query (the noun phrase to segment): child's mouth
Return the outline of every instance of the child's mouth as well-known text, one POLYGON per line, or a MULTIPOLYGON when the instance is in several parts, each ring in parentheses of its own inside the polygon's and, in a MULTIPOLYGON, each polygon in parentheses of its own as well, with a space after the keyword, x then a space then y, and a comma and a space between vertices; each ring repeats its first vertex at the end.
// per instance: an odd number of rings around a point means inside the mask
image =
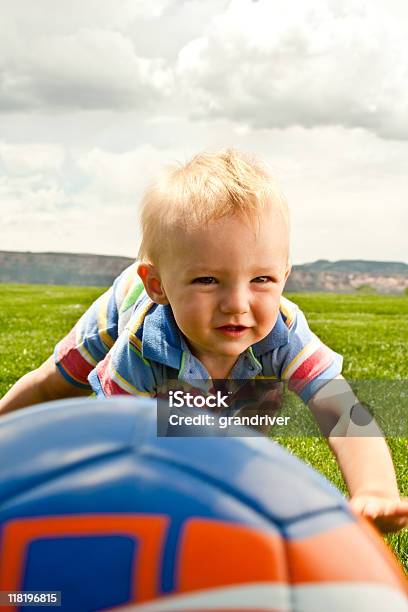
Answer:
POLYGON ((235 337, 238 336, 242 335, 248 328, 246 326, 238 325, 226 325, 218 327, 216 329, 227 335, 235 337))

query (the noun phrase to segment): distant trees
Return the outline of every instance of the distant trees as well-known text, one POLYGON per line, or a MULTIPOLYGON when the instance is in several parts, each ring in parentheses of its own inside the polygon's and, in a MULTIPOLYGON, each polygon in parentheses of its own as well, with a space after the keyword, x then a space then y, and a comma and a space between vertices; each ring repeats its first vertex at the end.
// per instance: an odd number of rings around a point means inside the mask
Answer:
POLYGON ((360 294, 370 295, 371 294, 376 294, 377 292, 376 288, 371 285, 367 283, 362 284, 357 287, 356 288, 356 292, 360 294))

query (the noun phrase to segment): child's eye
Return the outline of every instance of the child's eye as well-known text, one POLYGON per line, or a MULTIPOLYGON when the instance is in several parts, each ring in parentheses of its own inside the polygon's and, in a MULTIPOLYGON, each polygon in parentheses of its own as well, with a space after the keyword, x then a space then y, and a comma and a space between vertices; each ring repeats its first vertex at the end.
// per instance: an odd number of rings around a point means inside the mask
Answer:
POLYGON ((199 277, 193 280, 193 283, 207 285, 212 284, 216 282, 216 279, 213 277, 207 276, 209 277, 199 277))
POLYGON ((262 284, 273 281, 272 277, 268 276, 258 276, 251 281, 254 282, 262 284))

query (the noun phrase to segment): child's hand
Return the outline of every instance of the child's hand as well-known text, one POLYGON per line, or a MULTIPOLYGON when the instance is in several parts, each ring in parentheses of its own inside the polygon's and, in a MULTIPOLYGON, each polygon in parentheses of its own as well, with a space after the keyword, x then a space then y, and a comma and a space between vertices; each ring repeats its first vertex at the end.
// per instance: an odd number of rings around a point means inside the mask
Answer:
POLYGON ((398 531, 403 528, 408 526, 408 497, 402 498, 390 498, 371 495, 356 495, 349 501, 354 511, 373 521, 379 530, 384 533, 389 533, 398 531))

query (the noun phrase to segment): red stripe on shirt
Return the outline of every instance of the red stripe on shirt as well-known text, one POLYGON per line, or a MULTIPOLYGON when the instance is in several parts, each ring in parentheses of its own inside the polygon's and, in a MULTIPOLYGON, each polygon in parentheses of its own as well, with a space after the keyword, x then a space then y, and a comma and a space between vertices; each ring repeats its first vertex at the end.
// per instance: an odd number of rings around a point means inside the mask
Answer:
POLYGON ((76 331, 75 327, 61 342, 58 347, 57 359, 59 364, 70 377, 79 382, 86 385, 89 385, 87 378, 94 366, 87 361, 83 357, 76 347, 76 331))
POLYGON ((111 378, 110 373, 110 355, 106 355, 108 356, 101 362, 97 364, 96 368, 99 380, 101 384, 105 396, 109 397, 113 395, 133 395, 127 391, 120 386, 111 378))
POLYGON ((294 372, 289 380, 289 390, 299 393, 304 387, 330 366, 333 361, 333 357, 331 352, 327 347, 322 345, 299 366, 294 372))

